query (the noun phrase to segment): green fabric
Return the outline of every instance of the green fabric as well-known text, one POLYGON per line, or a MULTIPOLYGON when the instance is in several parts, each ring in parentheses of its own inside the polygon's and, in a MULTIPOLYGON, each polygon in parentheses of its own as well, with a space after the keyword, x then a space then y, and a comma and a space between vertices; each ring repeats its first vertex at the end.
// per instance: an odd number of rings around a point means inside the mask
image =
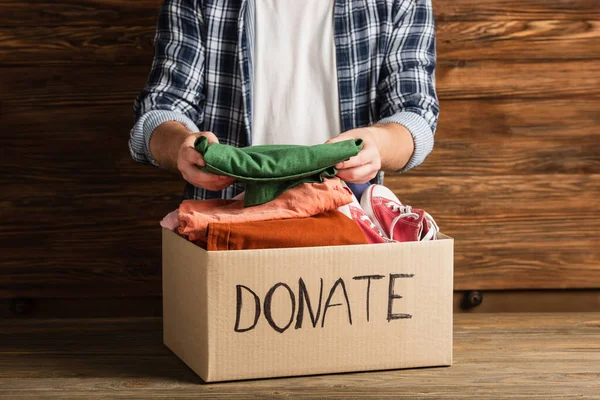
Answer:
POLYGON ((244 200, 244 205, 249 206, 262 204, 272 200, 285 191, 306 182, 322 182, 324 178, 336 176, 337 172, 333 165, 357 155, 362 148, 362 139, 351 140, 311 146, 291 145, 266 145, 237 148, 232 146, 215 143, 209 144, 205 136, 201 136, 194 143, 194 148, 203 155, 206 165, 198 168, 210 173, 229 176, 245 183, 246 189, 244 200))

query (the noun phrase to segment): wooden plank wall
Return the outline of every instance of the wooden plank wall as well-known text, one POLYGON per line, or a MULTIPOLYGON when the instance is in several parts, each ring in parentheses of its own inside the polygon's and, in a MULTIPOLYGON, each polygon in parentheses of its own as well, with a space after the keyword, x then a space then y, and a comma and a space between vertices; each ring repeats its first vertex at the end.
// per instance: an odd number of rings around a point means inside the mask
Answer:
POLYGON ((441 111, 435 150, 422 168, 387 181, 409 204, 422 205, 437 217, 443 230, 456 239, 456 289, 497 289, 600 288, 600 174, 600 3, 595 0, 569 0, 558 2, 538 0, 510 0, 456 1, 436 0, 434 4, 437 22, 439 67, 437 71, 441 111))
MULTIPOLYGON (((406 203, 428 209, 446 233, 456 238, 456 290, 600 288, 600 201, 600 6, 596 0, 568 0, 557 2, 541 0, 434 0, 438 37, 437 81, 442 110, 434 152, 421 168, 401 176, 388 175, 387 183, 406 203)), ((33 298, 41 303, 59 298, 85 302, 98 298, 118 310, 120 299, 143 310, 144 300, 160 296, 160 235, 156 221, 179 204, 183 185, 179 178, 131 160, 126 146, 132 121, 132 101, 144 85, 150 67, 156 18, 162 0, 56 0, 0 1, 0 299, 33 298)))

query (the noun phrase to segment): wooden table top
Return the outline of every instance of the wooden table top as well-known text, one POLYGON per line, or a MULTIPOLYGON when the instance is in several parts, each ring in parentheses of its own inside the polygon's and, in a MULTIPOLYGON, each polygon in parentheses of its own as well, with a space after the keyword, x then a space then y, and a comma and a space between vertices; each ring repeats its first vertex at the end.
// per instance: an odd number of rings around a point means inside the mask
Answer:
POLYGON ((455 314, 454 365, 448 368, 429 368, 380 372, 358 373, 206 384, 162 344, 161 320, 157 318, 115 319, 5 320, 0 323, 0 399, 20 398, 85 399, 108 398, 142 399, 155 398, 242 398, 255 399, 284 397, 289 398, 330 398, 343 399, 388 398, 464 398, 487 399, 510 398, 600 398, 600 313, 557 314, 455 314))

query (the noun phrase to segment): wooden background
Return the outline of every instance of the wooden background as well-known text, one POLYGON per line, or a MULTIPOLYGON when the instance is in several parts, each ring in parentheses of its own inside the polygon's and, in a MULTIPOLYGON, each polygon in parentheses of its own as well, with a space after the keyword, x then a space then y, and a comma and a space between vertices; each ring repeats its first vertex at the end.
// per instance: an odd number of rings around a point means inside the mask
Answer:
MULTIPOLYGON (((179 204, 183 186, 179 178, 131 160, 127 148, 133 100, 144 85, 150 68, 156 19, 161 0, 0 0, 0 316, 30 312, 33 304, 51 316, 64 314, 89 315, 94 307, 101 314, 160 314, 161 271, 159 219, 179 204)), ((600 289, 600 22, 599 0, 434 0, 438 38, 437 82, 442 111, 434 151, 423 166, 402 176, 388 176, 386 183, 407 203, 429 210, 445 233, 455 237, 456 290, 600 289)))

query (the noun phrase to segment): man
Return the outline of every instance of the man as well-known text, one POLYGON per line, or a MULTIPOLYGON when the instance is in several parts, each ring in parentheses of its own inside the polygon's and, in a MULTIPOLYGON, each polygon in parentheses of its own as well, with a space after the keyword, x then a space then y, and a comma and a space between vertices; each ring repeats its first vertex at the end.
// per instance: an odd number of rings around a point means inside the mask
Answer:
POLYGON ((129 146, 133 159, 180 173, 187 182, 184 198, 188 199, 231 198, 244 189, 231 178, 209 174, 195 167, 204 164, 202 157, 192 146, 197 136, 204 135, 211 141, 242 147, 261 144, 316 144, 362 137, 364 146, 358 155, 338 165, 340 178, 348 182, 361 183, 372 181, 381 183, 383 175, 379 170, 406 171, 419 165, 432 150, 439 109, 435 88, 435 35, 431 0, 166 0, 160 12, 155 43, 155 55, 148 83, 134 104, 136 122, 132 130, 129 146))

